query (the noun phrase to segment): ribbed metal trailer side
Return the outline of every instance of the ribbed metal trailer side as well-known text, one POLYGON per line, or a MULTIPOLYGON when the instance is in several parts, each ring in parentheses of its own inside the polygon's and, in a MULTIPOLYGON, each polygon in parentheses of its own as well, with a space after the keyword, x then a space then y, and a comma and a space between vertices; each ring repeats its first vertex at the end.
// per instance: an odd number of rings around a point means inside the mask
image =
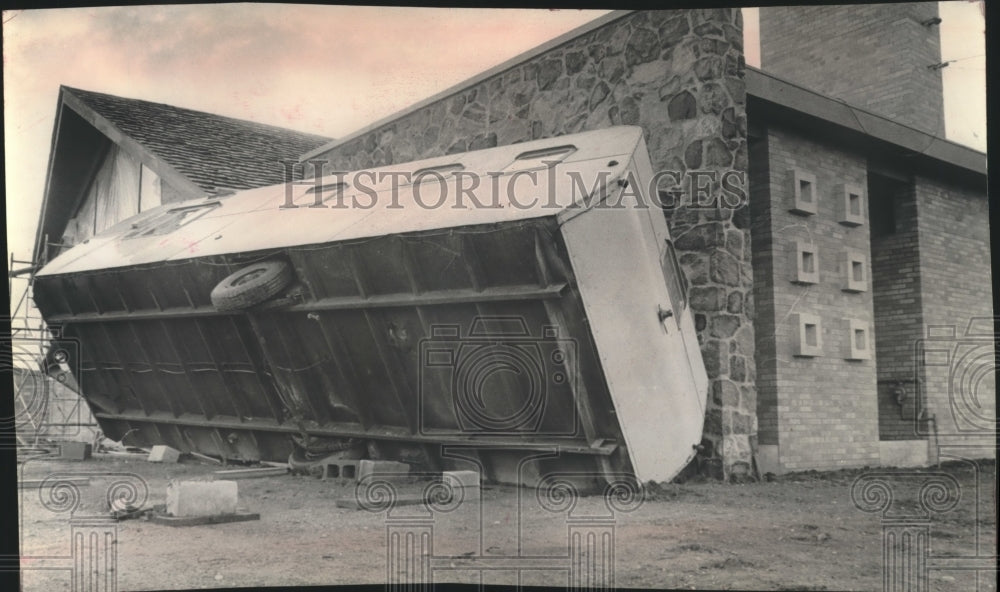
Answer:
MULTIPOLYGON (((239 459, 285 460, 296 444, 326 440, 368 443, 368 454, 416 463, 433 470, 479 465, 488 480, 528 484, 554 472, 592 476, 596 480, 669 478, 686 464, 701 436, 706 382, 684 289, 662 213, 641 199, 651 172, 639 129, 620 128, 404 165, 414 169, 461 167, 485 179, 494 170, 507 200, 498 207, 470 207, 439 212, 420 207, 415 187, 379 188, 379 208, 339 210, 290 208, 285 186, 254 190, 223 199, 153 209, 61 255, 36 277, 35 298, 48 324, 61 326, 63 338, 79 340, 78 382, 104 432, 116 439, 130 432, 135 441, 239 459), (290 269, 291 283, 261 304, 232 310, 213 304, 212 291, 228 276, 263 262, 290 269), (562 160, 543 164, 548 203, 518 210, 518 163, 538 160, 537 154, 562 154, 562 160), (591 188, 582 205, 576 185, 591 188), (410 208, 385 206, 397 198, 410 208)), ((294 203, 312 203, 308 190, 298 186, 294 203)), ((360 185, 354 176, 344 186, 360 185)))

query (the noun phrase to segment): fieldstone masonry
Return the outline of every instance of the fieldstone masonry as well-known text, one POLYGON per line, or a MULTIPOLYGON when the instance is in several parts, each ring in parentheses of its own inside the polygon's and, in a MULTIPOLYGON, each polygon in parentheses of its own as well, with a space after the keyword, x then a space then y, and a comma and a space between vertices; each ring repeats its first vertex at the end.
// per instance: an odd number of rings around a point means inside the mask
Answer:
POLYGON ((751 255, 748 206, 723 191, 722 174, 735 174, 745 188, 747 154, 742 16, 739 8, 617 12, 557 46, 529 55, 511 66, 338 143, 310 159, 328 161, 329 171, 359 169, 621 125, 640 125, 644 130, 654 170, 688 174, 679 188, 661 187, 661 196, 673 238, 691 287, 690 300, 711 385, 705 426, 707 450, 718 477, 747 471, 752 465, 752 443, 757 436, 751 255), (689 172, 697 170, 716 175, 702 177, 698 183, 708 190, 701 199, 693 200, 689 172))

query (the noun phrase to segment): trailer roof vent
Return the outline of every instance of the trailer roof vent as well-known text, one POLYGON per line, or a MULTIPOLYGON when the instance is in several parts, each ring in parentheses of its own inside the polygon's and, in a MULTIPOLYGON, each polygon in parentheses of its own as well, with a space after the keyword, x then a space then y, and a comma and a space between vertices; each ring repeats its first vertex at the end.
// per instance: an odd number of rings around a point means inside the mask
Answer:
POLYGON ((504 172, 510 172, 520 170, 527 170, 550 167, 564 160, 571 154, 578 149, 572 145, 562 145, 523 152, 517 156, 513 162, 503 169, 504 172))
POLYGON ((457 172, 465 169, 464 165, 457 163, 450 163, 448 164, 440 165, 422 168, 414 172, 412 178, 412 183, 415 184, 431 180, 444 181, 446 176, 451 175, 457 172))
POLYGON ((339 182, 337 183, 329 183, 310 187, 306 192, 306 194, 311 194, 320 193, 325 194, 334 191, 342 191, 347 188, 348 184, 345 182, 339 182))
POLYGON ((222 204, 217 200, 196 205, 175 207, 155 215, 141 223, 133 224, 133 229, 122 238, 127 239, 161 235, 168 234, 181 227, 186 225, 203 216, 213 209, 222 204))

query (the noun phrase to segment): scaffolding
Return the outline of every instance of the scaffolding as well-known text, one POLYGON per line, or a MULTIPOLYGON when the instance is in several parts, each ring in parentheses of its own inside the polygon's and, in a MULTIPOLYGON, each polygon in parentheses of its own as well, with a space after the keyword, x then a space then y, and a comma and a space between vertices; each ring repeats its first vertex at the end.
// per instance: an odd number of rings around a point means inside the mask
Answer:
POLYGON ((60 440, 75 440, 92 441, 98 432, 98 425, 84 402, 69 363, 80 358, 69 355, 65 348, 74 346, 61 338, 58 328, 47 326, 34 304, 32 293, 34 274, 45 263, 18 260, 11 253, 9 268, 9 297, 12 304, 10 331, 6 338, 5 350, 9 351, 9 363, 13 379, 14 409, 14 433, 18 447, 39 448, 45 441, 60 440))

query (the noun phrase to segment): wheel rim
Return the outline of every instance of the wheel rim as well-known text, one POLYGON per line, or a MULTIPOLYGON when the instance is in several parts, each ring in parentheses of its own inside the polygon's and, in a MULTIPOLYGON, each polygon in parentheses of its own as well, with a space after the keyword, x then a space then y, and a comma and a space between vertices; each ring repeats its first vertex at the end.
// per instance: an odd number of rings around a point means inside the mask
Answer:
POLYGON ((230 286, 240 286, 259 277, 268 271, 264 267, 250 270, 242 274, 230 282, 230 286))

